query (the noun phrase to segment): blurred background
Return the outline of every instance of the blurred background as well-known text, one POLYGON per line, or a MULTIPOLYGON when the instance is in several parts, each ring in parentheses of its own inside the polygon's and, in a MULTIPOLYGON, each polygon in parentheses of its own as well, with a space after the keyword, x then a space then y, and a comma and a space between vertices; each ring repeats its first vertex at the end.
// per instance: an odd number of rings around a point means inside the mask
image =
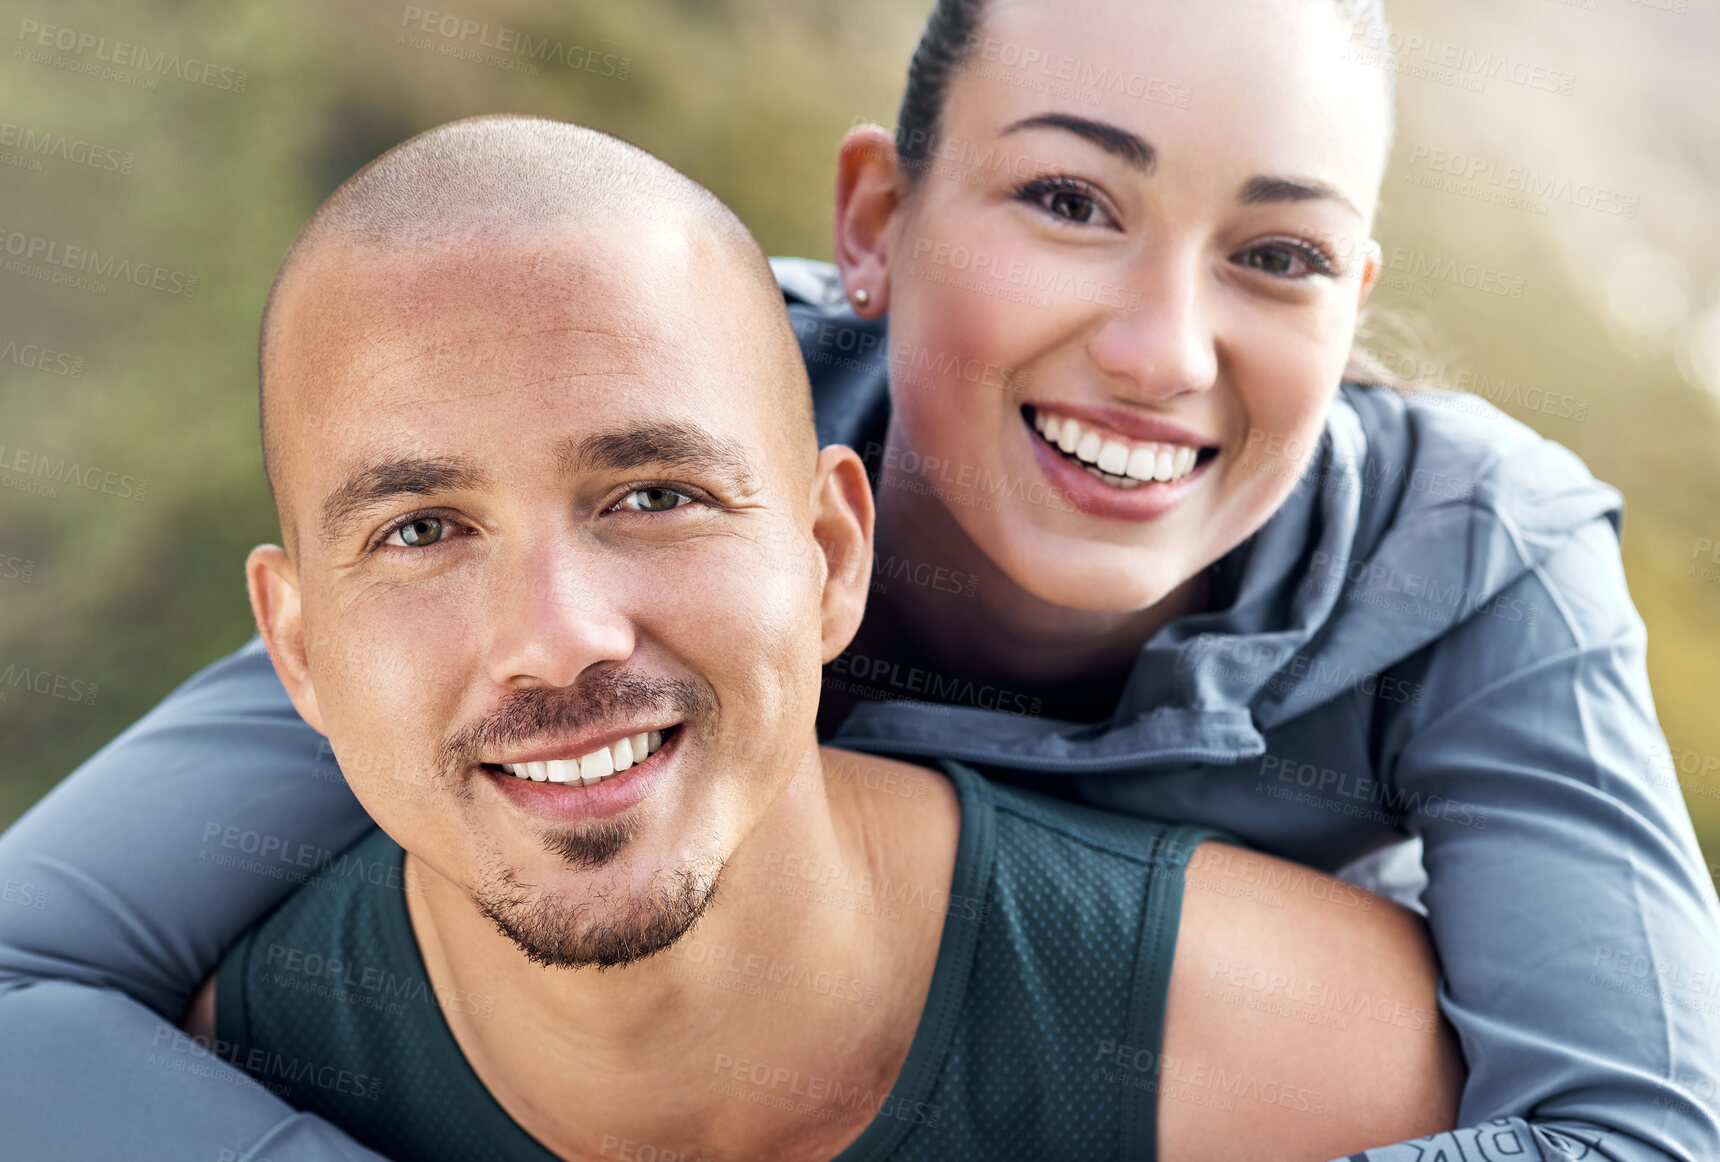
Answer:
MULTIPOLYGON (((237 3, 232 0, 20 0, 0 27, 11 47, 0 61, 0 828, 196 669, 242 643, 252 632, 241 572, 246 550, 277 535, 255 436, 255 335, 261 304, 283 250, 320 200, 366 160, 417 131, 474 112, 530 112, 581 122, 628 138, 705 183, 737 210, 771 253, 829 257, 834 148, 857 120, 892 124, 908 58, 930 0, 509 0, 451 0, 424 31, 424 6, 367 0, 237 3)), ((1573 449, 1629 499, 1623 549, 1633 592, 1650 630, 1650 675, 1672 749, 1644 761, 1682 784, 1713 872, 1720 872, 1720 275, 1720 5, 1713 0, 1386 0, 1397 34, 1389 43, 1357 38, 1349 50, 1399 72, 1399 129, 1378 228, 1388 267, 1367 341, 1386 366, 1412 382, 1474 392, 1573 449), (1521 295, 1466 290, 1450 266, 1488 269, 1521 295)))

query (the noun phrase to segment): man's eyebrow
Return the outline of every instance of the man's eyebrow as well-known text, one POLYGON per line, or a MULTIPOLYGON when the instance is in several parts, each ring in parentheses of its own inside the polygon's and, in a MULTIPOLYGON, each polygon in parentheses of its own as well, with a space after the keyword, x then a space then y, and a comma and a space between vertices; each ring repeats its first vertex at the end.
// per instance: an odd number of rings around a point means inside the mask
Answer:
POLYGON ((1247 181, 1241 192, 1240 201, 1245 205, 1292 203, 1319 200, 1335 200, 1358 217, 1363 216, 1353 202, 1335 187, 1313 179, 1258 176, 1247 181))
POLYGON ((381 502, 403 496, 422 496, 452 490, 480 488, 488 482, 487 475, 460 457, 440 457, 430 458, 405 456, 392 458, 367 465, 354 472, 326 498, 322 507, 321 538, 326 542, 336 542, 343 534, 348 523, 365 510, 381 502))
POLYGON ((1000 136, 1035 128, 1048 128, 1064 130, 1086 139, 1142 173, 1151 173, 1156 165, 1156 151, 1152 145, 1133 132, 1108 123, 1070 114, 1048 113, 1032 116, 1013 122, 1002 130, 1000 136))
POLYGON ((758 488, 757 478, 743 449, 736 443, 690 424, 664 423, 564 440, 556 449, 563 472, 625 472, 650 466, 717 478, 741 493, 751 493, 758 488))

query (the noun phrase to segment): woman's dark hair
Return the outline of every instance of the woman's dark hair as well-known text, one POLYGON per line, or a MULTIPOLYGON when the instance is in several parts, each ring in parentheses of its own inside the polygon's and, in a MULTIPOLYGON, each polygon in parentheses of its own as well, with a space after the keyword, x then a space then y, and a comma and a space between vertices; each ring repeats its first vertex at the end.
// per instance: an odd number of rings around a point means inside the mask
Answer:
MULTIPOLYGON (((981 45, 980 28, 985 14, 986 0, 937 0, 909 65, 907 82, 899 110, 896 137, 897 162, 911 191, 929 168, 938 142, 943 112, 953 80, 981 45)), ((1331 0, 1356 30, 1356 36, 1383 53, 1391 36, 1381 0, 1331 0)), ((1352 355, 1344 376, 1349 381, 1399 387, 1395 377, 1360 349, 1352 355)), ((1394 71, 1386 67, 1383 71, 1388 102, 1393 102, 1394 71)))
MULTIPOLYGON (((953 79, 981 45, 980 28, 985 14, 986 0, 937 0, 910 62, 907 81, 899 110, 896 143, 899 164, 911 185, 925 172, 939 136, 941 117, 953 79)), ((1356 30, 1356 36, 1379 50, 1389 43, 1389 27, 1384 14, 1382 0, 1331 0, 1356 30)), ((1394 87, 1394 70, 1382 69, 1390 101, 1394 87)))

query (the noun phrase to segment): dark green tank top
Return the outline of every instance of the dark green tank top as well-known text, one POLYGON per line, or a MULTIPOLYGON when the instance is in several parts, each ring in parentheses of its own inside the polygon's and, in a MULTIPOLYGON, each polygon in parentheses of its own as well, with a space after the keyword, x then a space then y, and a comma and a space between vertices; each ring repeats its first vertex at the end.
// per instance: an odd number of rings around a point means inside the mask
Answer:
MULTIPOLYGON (((741 1099, 788 1110, 835 1095, 856 1122, 869 1123, 839 1162, 997 1162, 1002 1159, 1153 1159, 1155 1146, 1156 1072, 1186 864, 1195 845, 1220 833, 1121 816, 989 783, 965 766, 944 763, 958 794, 962 821, 949 899, 917 899, 887 887, 853 895, 856 910, 928 906, 944 911, 944 925, 925 1010, 894 1090, 843 1093, 839 1082, 718 1060, 711 1084, 741 1099)), ((217 995, 218 1050, 293 1105, 326 1118, 395 1162, 556 1162, 491 1097, 463 1057, 440 1010, 453 1007, 483 1015, 495 998, 431 989, 404 905, 403 850, 377 830, 245 935, 219 965, 217 995)), ((811 989, 867 1004, 864 984, 825 972, 796 981, 796 966, 706 961, 682 950, 683 967, 720 987, 743 991, 811 989)), ((614 1157, 697 1158, 593 1132, 593 1152, 614 1157)))

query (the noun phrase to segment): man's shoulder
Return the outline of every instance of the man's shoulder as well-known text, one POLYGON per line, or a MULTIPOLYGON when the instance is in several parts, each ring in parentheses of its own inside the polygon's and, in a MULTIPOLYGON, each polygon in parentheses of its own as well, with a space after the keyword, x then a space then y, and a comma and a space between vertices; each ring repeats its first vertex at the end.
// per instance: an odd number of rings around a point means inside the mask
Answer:
POLYGON ((1066 851, 1070 858, 1105 865, 1112 864, 1181 870, 1187 863, 1191 852, 1203 841, 1237 841, 1211 828, 1163 821, 1094 807, 1011 785, 987 782, 991 805, 1000 822, 999 839, 1017 848, 1042 847, 1066 851))
MULTIPOLYGON (((987 920, 1019 956, 1035 959, 1040 953, 1066 945, 1072 933, 1093 950, 1108 949, 1131 957, 1149 933, 1170 929, 1192 853, 1204 842, 1229 840, 1224 834, 1208 828, 1128 816, 989 781, 961 764, 945 764, 960 793, 964 816, 977 817, 990 833, 984 892, 987 920)), ((973 833, 964 818, 964 833, 973 833)))

